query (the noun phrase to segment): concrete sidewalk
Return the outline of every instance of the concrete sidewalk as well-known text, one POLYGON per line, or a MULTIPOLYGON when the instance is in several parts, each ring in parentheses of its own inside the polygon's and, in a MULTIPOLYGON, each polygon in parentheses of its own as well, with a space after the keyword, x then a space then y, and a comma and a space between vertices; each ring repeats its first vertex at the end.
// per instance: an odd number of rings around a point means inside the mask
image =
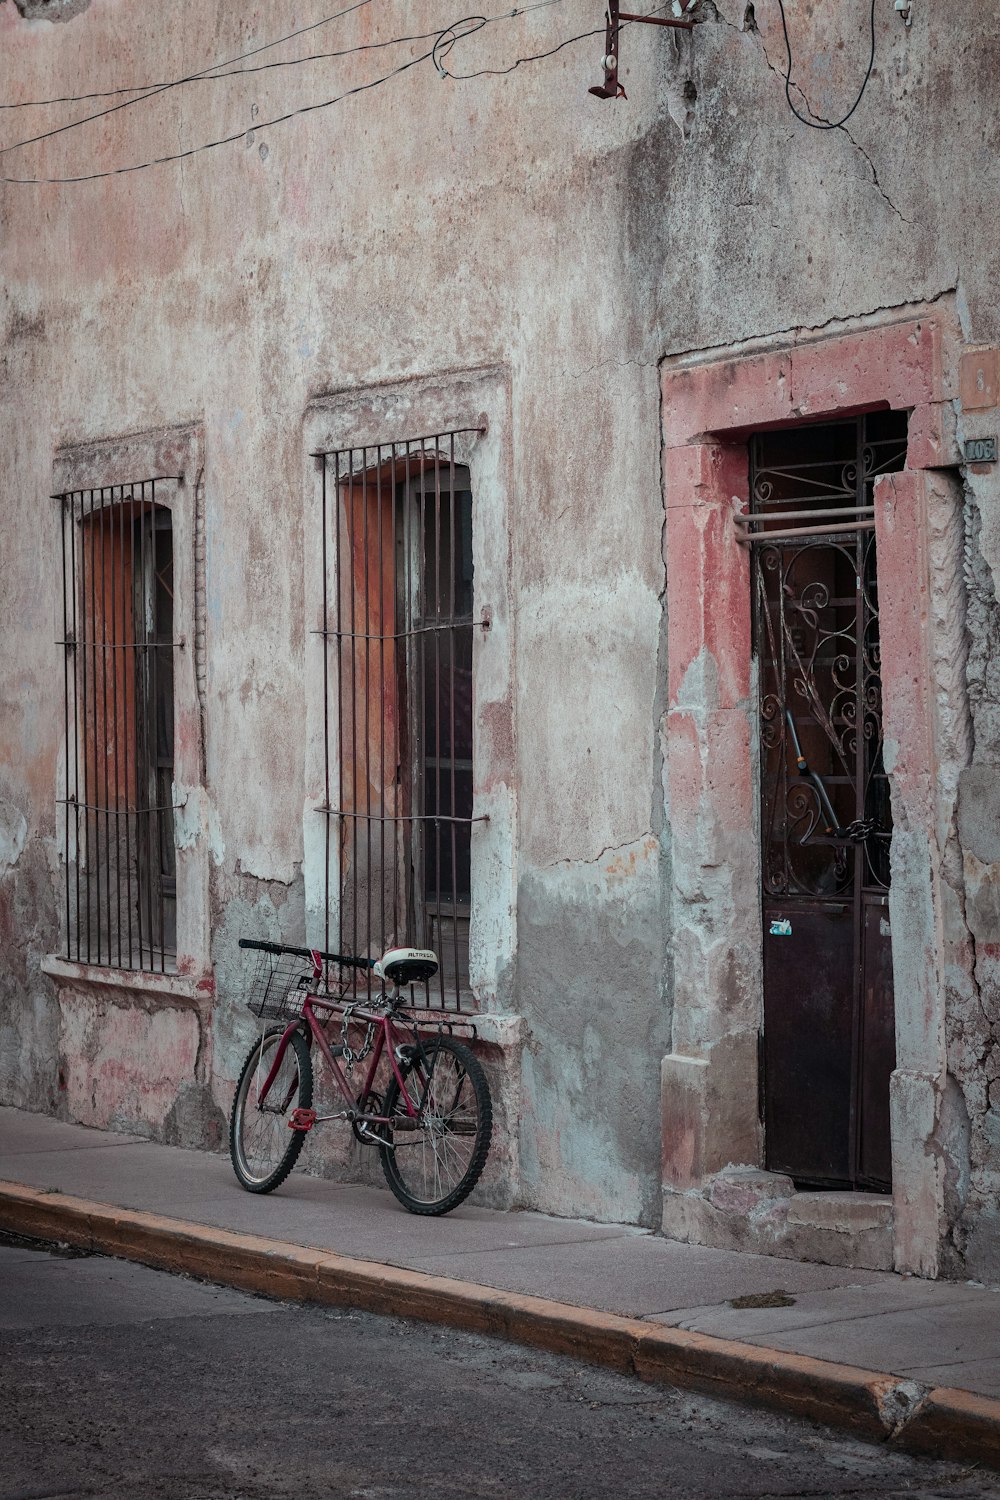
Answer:
POLYGON ((88 1243, 116 1254, 282 1295, 347 1302, 484 1329, 665 1379, 802 1411, 949 1456, 1000 1462, 1000 1290, 680 1245, 636 1229, 464 1206, 442 1220, 408 1216, 387 1191, 334 1184, 296 1171, 273 1196, 253 1197, 238 1188, 228 1159, 61 1123, 44 1116, 0 1108, 0 1227, 88 1243), (784 1291, 788 1306, 733 1308, 732 1300, 784 1291))

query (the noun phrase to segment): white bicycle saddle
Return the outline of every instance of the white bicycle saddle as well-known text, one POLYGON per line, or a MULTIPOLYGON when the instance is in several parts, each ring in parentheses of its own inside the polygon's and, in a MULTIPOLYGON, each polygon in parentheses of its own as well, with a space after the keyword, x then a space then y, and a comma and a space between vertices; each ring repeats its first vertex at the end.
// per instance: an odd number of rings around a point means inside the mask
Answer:
POLYGON ((373 966, 376 975, 394 985, 399 986, 428 980, 436 974, 439 966, 437 956, 433 951, 406 947, 387 950, 373 966))

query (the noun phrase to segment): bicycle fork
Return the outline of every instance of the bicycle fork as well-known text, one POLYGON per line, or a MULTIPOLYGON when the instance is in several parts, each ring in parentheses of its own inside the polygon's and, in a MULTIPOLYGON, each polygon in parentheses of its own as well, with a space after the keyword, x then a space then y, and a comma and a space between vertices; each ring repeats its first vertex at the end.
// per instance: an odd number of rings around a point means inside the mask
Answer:
MULTIPOLYGON (((277 1057, 270 1070, 264 1096, 261 1095, 261 1075, 263 1068, 264 1047, 267 1039, 266 1034, 261 1037, 255 1080, 257 1092, 257 1108, 259 1113, 270 1112, 281 1114, 286 1112, 297 1089, 297 1077, 290 1085, 283 1103, 268 1108, 265 1103, 265 1099, 274 1081, 272 1075, 276 1075, 280 1061, 277 1057)), ((315 1111, 298 1109, 293 1112, 293 1116, 312 1114, 314 1123, 315 1111)), ((291 1128, 311 1128, 299 1125, 291 1128)))

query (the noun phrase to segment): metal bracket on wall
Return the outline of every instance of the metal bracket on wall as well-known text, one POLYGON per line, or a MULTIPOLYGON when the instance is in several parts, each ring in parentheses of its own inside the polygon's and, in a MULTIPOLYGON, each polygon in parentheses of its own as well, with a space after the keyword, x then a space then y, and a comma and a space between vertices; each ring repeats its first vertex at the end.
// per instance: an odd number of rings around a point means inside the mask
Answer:
POLYGON ((694 21, 672 17, 667 18, 620 12, 618 0, 609 0, 609 7, 606 13, 606 35, 605 54, 602 60, 604 69, 604 83, 590 88, 589 92, 599 98, 628 98, 618 78, 620 27, 622 23, 641 23, 691 31, 694 26, 694 21))

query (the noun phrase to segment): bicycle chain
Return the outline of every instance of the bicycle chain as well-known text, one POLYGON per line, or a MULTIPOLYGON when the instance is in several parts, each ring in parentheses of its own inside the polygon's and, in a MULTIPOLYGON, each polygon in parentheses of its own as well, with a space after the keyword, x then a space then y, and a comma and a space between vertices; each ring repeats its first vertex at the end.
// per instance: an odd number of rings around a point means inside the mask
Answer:
POLYGON ((350 1047, 348 1040, 348 1028, 355 1006, 349 1005, 344 1008, 341 1025, 342 1057, 346 1073, 350 1076, 356 1062, 361 1062, 371 1051, 374 1044, 374 1037, 377 1023, 373 1021, 368 1022, 364 1044, 357 1052, 350 1047))

